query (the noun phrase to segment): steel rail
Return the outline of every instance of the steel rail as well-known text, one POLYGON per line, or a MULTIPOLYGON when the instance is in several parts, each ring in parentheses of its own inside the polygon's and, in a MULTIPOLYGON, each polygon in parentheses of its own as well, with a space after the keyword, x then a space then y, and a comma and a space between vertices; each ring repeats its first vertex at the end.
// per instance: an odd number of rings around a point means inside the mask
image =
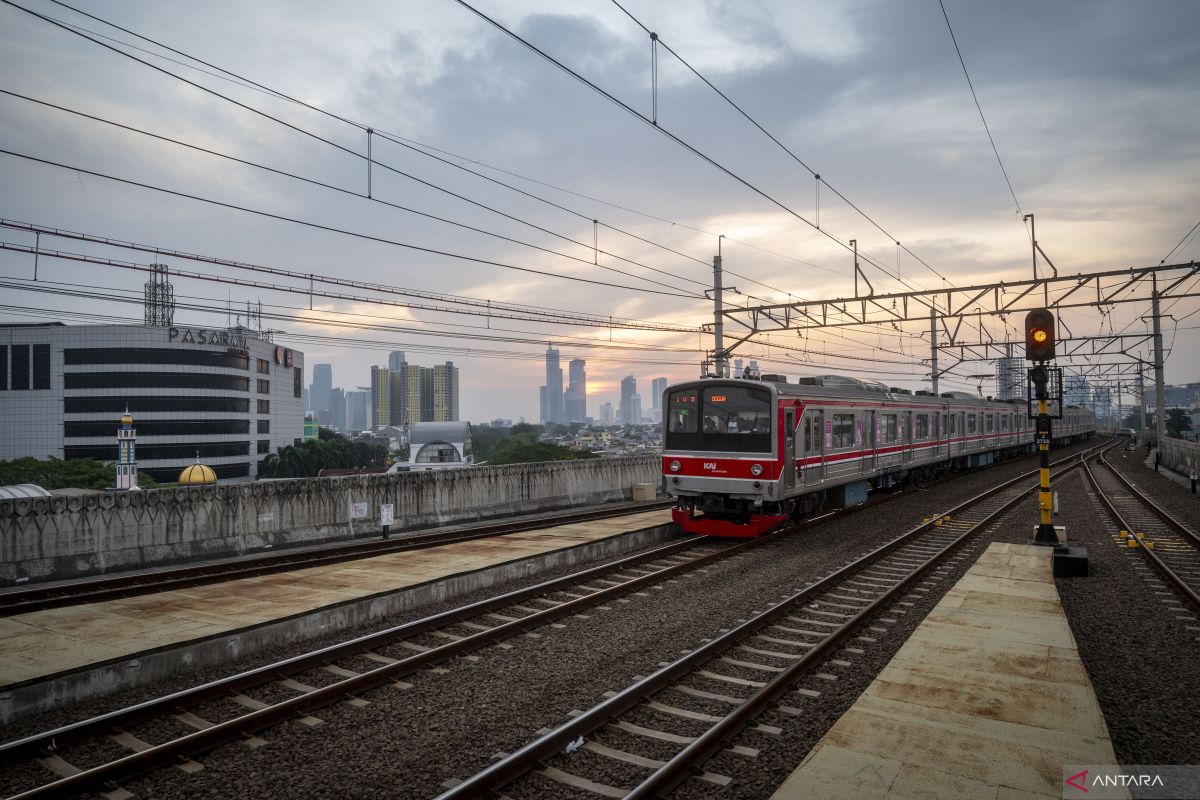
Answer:
POLYGON ((1193 531, 1184 523, 1177 519, 1159 505, 1148 495, 1137 487, 1125 476, 1109 463, 1102 453, 1098 458, 1115 478, 1157 516, 1177 532, 1184 535, 1194 545, 1200 549, 1200 535, 1193 531))
MULTIPOLYGON (((1161 573, 1195 608, 1200 609, 1200 595, 1193 589, 1160 557, 1143 540, 1138 547, 1161 573)), ((1133 498, 1153 510, 1160 511, 1161 516, 1180 531, 1190 536, 1194 543, 1200 544, 1195 534, 1165 512, 1158 509, 1157 505, 1116 472, 1102 455, 1097 459, 1102 461, 1112 475, 1117 475, 1129 490, 1133 498)), ((1104 492, 1097 479, 1085 463, 1085 471, 1103 504, 1116 522, 1132 536, 1136 535, 1134 529, 1104 492)))
MULTIPOLYGON (((470 800, 499 791, 540 763, 562 752, 567 745, 582 736, 586 736, 675 682, 790 611, 794 607, 818 596, 837 583, 935 527, 936 517, 860 557, 818 582, 798 592, 759 615, 694 650, 555 729, 438 796, 436 800, 470 800)), ((639 797, 666 791, 690 775, 693 766, 721 748, 719 743, 742 728, 751 717, 741 711, 749 705, 757 713, 774 698, 755 694, 719 723, 720 739, 705 733, 634 790, 639 797)), ((1021 492, 922 565, 899 585, 906 585, 925 571, 938 559, 1007 509, 1028 497, 1028 493, 1021 492)), ((953 515, 1040 474, 1033 470, 996 486, 937 516, 953 515)), ((839 641, 879 607, 877 600, 824 641, 839 641)), ((1061 465, 1085 457, 1091 450, 1071 455, 1054 463, 1061 465)), ((786 685, 776 680, 761 689, 760 693, 786 685)), ((807 668, 817 656, 811 652, 802 660, 807 668)), ((784 673, 795 678, 799 671, 792 667, 784 673)), ((831 645, 818 644, 816 648, 823 654, 831 645)))
POLYGON ((639 505, 564 514, 532 520, 497 522, 455 531, 409 535, 391 540, 385 539, 329 547, 301 552, 276 552, 259 556, 249 561, 225 561, 197 566, 188 566, 30 587, 15 591, 0 592, 0 618, 40 610, 147 594, 247 577, 263 575, 475 540, 509 533, 640 513, 671 507, 674 501, 662 500, 639 505))

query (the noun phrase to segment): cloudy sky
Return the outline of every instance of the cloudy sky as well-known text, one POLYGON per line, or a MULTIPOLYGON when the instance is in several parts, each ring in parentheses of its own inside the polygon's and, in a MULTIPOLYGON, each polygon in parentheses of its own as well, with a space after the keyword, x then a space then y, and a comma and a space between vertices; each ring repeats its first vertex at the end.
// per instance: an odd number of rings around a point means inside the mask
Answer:
MULTIPOLYGON (((652 377, 693 378, 712 338, 697 331, 713 314, 703 295, 720 235, 732 302, 744 304, 852 296, 852 258, 836 240, 857 239, 876 292, 1022 279, 1030 275, 1029 235, 1017 209, 1036 215, 1038 241, 1063 274, 1158 264, 1200 219, 1200 5, 1193 2, 946 2, 946 8, 1012 186, 1001 175, 937 2, 712 2, 627 0, 625 8, 871 219, 867 219, 822 186, 819 203, 814 177, 660 47, 658 54, 658 125, 746 181, 740 182, 560 70, 452 0, 334 4, 319 2, 78 2, 96 20, 48 0, 17 0, 0 8, 0 216, 11 220, 293 272, 286 276, 164 256, 169 268, 243 283, 175 277, 181 323, 223 324, 228 306, 262 301, 266 325, 313 363, 333 363, 335 385, 358 387, 393 348, 426 365, 451 359, 461 368, 463 418, 536 417, 546 341, 588 364, 591 415, 633 373, 647 401, 652 377), (371 194, 367 199, 366 127, 373 127, 371 194)), ((651 44, 646 32, 610 2, 479 0, 471 4, 641 114, 652 114, 651 44)), ((30 255, 0 250, 1 320, 139 318, 142 271, 42 257, 35 286, 30 255)), ((839 372, 920 387, 929 343, 914 326, 774 335, 741 348, 767 370, 790 374, 839 372)), ((1167 382, 1200 381, 1200 297, 1166 308, 1167 382)), ((1066 312, 1076 333, 1145 332, 1145 304, 1066 312)), ((42 247, 144 266, 152 254, 45 236, 42 247)), ((942 388, 975 390, 990 366, 967 363, 942 388)), ((1171 253, 1170 264, 1200 257, 1199 235, 1171 253)), ((0 241, 28 247, 35 237, 9 228, 0 241)), ((987 333, 1001 342, 1015 329, 992 320, 987 333)))

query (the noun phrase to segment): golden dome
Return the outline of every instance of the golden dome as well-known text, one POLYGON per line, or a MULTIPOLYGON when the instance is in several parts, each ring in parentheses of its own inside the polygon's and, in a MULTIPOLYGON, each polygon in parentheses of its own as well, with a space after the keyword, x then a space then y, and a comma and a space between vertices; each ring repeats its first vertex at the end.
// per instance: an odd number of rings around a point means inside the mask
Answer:
POLYGON ((121 417, 121 424, 127 426, 131 426, 133 423, 133 419, 131 415, 127 412, 121 417))
POLYGON ((214 471, 209 467, 199 463, 195 463, 185 468, 180 474, 178 482, 182 485, 194 485, 213 484, 217 483, 217 477, 214 471))

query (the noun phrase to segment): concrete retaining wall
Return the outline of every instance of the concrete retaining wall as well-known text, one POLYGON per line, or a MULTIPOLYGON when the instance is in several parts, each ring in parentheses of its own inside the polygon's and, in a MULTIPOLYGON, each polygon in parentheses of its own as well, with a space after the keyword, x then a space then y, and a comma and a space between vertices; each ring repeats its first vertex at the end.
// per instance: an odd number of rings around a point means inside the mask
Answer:
POLYGON ((1170 469, 1185 476, 1189 476, 1195 471, 1200 471, 1200 444, 1183 440, 1166 438, 1159 445, 1160 462, 1170 469))
POLYGON ((634 483, 659 482, 660 460, 656 455, 631 457, 411 472, 398 474, 291 480, 40 499, 0 500, 0 585, 74 577, 337 540, 379 531, 380 504, 394 504, 396 532, 628 499, 634 483))

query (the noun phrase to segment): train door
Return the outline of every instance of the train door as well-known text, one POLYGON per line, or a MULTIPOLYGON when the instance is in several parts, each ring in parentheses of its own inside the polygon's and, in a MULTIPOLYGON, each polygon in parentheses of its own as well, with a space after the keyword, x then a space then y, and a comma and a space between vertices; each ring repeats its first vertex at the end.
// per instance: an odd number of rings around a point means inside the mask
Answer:
POLYGON ((903 427, 901 433, 903 459, 903 463, 910 463, 913 458, 913 444, 914 440, 913 415, 911 411, 906 411, 902 414, 901 421, 903 427))
POLYGON ((867 444, 867 448, 870 452, 870 456, 863 461, 868 465, 866 471, 872 473, 876 472, 879 469, 877 452, 879 444, 879 419, 877 411, 864 412, 865 416, 866 434, 868 440, 867 444))
POLYGON ((785 491, 793 489, 796 484, 795 464, 796 458, 795 438, 796 434, 795 413, 795 408, 786 408, 784 414, 784 421, 785 431, 783 460, 784 458, 784 487, 785 491))
POLYGON ((959 445, 958 449, 960 453, 966 451, 968 444, 966 433, 966 427, 965 412, 957 412, 959 445))
POLYGON ((940 415, 939 442, 938 453, 941 458, 948 457, 950 453, 949 438, 948 414, 943 411, 940 415))
POLYGON ((804 484, 809 486, 822 484, 824 477, 824 451, 823 447, 824 433, 824 413, 820 410, 808 410, 804 415, 805 424, 804 445, 803 456, 806 462, 804 473, 804 484))

